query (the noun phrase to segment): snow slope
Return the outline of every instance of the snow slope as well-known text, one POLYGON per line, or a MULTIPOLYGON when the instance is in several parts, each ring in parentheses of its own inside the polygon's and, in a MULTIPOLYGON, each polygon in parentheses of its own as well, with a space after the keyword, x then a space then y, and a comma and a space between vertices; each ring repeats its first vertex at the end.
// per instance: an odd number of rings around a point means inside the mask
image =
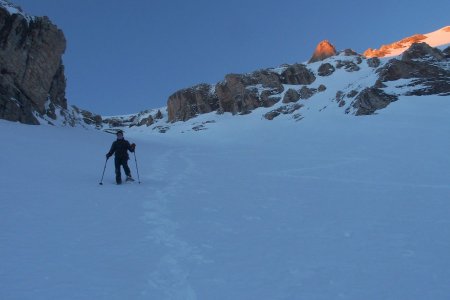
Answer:
MULTIPOLYGON (((108 163, 103 187, 99 183, 106 153, 115 136, 93 130, 23 125, 0 121, 3 140, 0 155, 1 174, 0 179, 0 299, 351 299, 418 299, 449 300, 450 290, 450 161, 448 157, 450 125, 448 119, 450 108, 448 97, 403 97, 373 116, 357 117, 326 109, 322 114, 295 122, 285 115, 273 122, 261 119, 261 114, 238 116, 209 114, 198 117, 195 122, 215 121, 204 131, 192 132, 190 123, 177 123, 178 130, 170 130, 164 135, 135 127, 126 131, 126 138, 137 143, 137 156, 142 184, 115 185, 112 162, 108 163)), ((134 156, 129 163, 136 178, 134 156)))

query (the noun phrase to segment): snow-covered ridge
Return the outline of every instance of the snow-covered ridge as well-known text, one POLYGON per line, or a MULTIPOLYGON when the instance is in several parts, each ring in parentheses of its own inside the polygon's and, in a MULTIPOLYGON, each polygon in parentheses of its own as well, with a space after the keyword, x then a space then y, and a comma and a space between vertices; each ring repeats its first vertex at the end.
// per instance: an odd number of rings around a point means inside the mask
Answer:
POLYGON ((437 47, 445 45, 450 44, 450 26, 447 26, 440 29, 430 33, 426 34, 416 34, 412 36, 405 38, 401 40, 387 45, 383 45, 378 49, 372 49, 370 48, 363 53, 367 57, 390 57, 397 56, 401 54, 409 48, 413 43, 420 42, 424 42, 433 47, 437 47))
MULTIPOLYGON (((372 113, 395 101, 399 96, 426 95, 434 94, 444 96, 447 91, 446 85, 435 84, 429 77, 425 82, 420 76, 412 78, 406 75, 402 78, 386 80, 380 77, 380 70, 387 74, 395 75, 390 64, 392 57, 376 58, 369 58, 347 51, 341 51, 336 55, 317 62, 304 64, 305 72, 309 72, 314 75, 315 79, 311 84, 283 84, 278 93, 269 93, 268 99, 277 102, 272 106, 255 108, 247 113, 239 112, 234 113, 228 112, 212 111, 208 113, 196 111, 195 116, 182 122, 170 122, 168 118, 167 107, 159 108, 163 115, 158 119, 154 117, 156 110, 151 110, 144 112, 123 116, 102 116, 103 121, 99 128, 108 131, 120 129, 128 131, 164 133, 169 131, 175 133, 184 133, 217 128, 218 124, 225 123, 232 127, 231 121, 240 123, 244 119, 252 119, 255 123, 259 123, 263 120, 288 119, 295 122, 305 119, 327 118, 342 114, 359 115, 372 113), (330 66, 330 73, 324 73, 321 69, 325 64, 330 66), (366 112, 362 107, 371 107, 370 112, 366 112), (384 87, 377 86, 377 82, 384 82, 384 87), (146 120, 150 115, 152 122, 146 120)), ((262 81, 245 86, 245 93, 252 93, 261 100, 263 93, 272 91, 271 87, 264 85, 262 81)), ((283 74, 292 65, 283 65, 278 67, 239 75, 249 80, 256 73, 275 73, 279 75, 283 74)), ((435 72, 436 67, 440 67, 443 75, 448 68, 446 61, 429 61, 423 57, 423 63, 430 62, 430 72, 435 72)), ((199 102, 184 104, 194 111, 198 108, 199 102)), ((398 55, 395 61, 403 61, 402 55, 398 55)), ((444 84, 437 74, 436 81, 444 84)), ((424 45, 418 45, 419 48, 432 48, 424 45)), ((404 55, 418 49, 406 51, 404 55)), ((412 67, 414 62, 407 65, 412 67)), ((396 64, 401 67, 402 63, 396 64)), ((220 83, 225 84, 225 80, 220 83)))
POLYGON ((23 11, 21 7, 15 4, 14 4, 7 0, 0 0, 0 8, 4 8, 10 15, 12 15, 16 14, 21 15, 29 22, 34 20, 35 18, 36 17, 27 14, 23 11))

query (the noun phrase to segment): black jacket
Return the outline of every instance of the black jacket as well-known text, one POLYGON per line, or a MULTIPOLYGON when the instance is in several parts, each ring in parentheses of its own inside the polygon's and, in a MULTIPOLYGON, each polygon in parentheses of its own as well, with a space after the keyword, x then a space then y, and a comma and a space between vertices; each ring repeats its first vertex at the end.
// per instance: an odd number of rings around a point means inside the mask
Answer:
POLYGON ((121 159, 125 158, 127 159, 129 158, 128 153, 127 151, 134 152, 134 149, 133 149, 128 141, 124 139, 117 139, 117 140, 113 142, 109 152, 107 153, 108 157, 112 156, 114 153, 116 158, 121 159))

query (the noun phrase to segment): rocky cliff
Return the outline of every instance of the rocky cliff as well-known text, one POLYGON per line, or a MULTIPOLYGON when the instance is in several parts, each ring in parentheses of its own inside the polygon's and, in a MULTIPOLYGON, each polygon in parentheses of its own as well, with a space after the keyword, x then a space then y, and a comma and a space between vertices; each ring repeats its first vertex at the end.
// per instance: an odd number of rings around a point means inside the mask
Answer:
POLYGON ((450 95, 449 48, 439 50, 424 42, 414 43, 423 40, 436 44, 450 43, 449 26, 433 33, 426 35, 417 35, 402 40, 396 44, 404 48, 396 50, 401 54, 390 59, 378 58, 377 54, 384 56, 386 52, 368 51, 367 56, 361 55, 350 49, 338 52, 329 41, 322 41, 317 47, 308 63, 303 64, 283 65, 277 68, 269 68, 245 74, 227 74, 224 80, 214 85, 203 84, 178 91, 169 97, 167 104, 169 122, 186 121, 198 115, 215 111, 220 114, 226 112, 234 114, 247 114, 258 108, 274 108, 265 113, 264 118, 271 120, 282 114, 291 114, 296 119, 302 119, 300 112, 309 98, 315 99, 325 91, 335 93, 334 100, 344 112, 359 115, 371 114, 397 100, 399 95, 450 95), (385 88, 403 79, 403 84, 397 84, 395 93, 385 88), (340 87, 336 83, 340 81, 346 82, 347 78, 354 81, 340 87), (328 86, 339 87, 335 91, 329 91, 328 86), (437 34, 443 38, 440 43, 437 34))
POLYGON ((314 74, 303 64, 293 64, 274 69, 265 69, 246 74, 229 74, 225 76, 224 80, 214 85, 202 84, 194 87, 181 90, 170 96, 168 100, 168 122, 181 121, 185 121, 199 114, 215 111, 219 113, 229 112, 233 114, 246 114, 259 107, 271 107, 282 99, 281 94, 285 89, 285 85, 308 85, 314 82, 316 78, 314 74))
POLYGON ((144 113, 123 117, 118 116, 103 119, 103 126, 115 128, 147 125, 152 130, 164 132, 177 125, 173 124, 162 124, 165 120, 171 123, 182 121, 192 130, 205 130, 210 124, 214 124, 216 118, 211 116, 196 119, 196 117, 213 112, 217 114, 230 113, 234 115, 245 115, 257 110, 266 120, 272 120, 283 115, 296 121, 301 120, 306 116, 330 109, 337 109, 347 114, 360 115, 371 115, 403 96, 426 95, 450 96, 450 47, 443 46, 450 43, 450 27, 445 27, 430 34, 412 36, 378 50, 371 50, 362 55, 350 49, 339 51, 328 41, 319 42, 309 62, 283 65, 275 68, 269 68, 243 74, 227 74, 222 81, 215 84, 200 84, 179 90, 168 97, 166 120, 154 118, 156 112, 144 113), (141 121, 149 116, 151 121, 141 121))
POLYGON ((0 0, 0 118, 12 121, 17 121, 28 124, 39 124, 44 121, 51 122, 60 118, 68 122, 75 122, 73 112, 68 109, 65 95, 66 81, 62 56, 66 48, 66 42, 63 32, 59 29, 46 17, 32 17, 27 15, 18 7, 5 0, 0 0))

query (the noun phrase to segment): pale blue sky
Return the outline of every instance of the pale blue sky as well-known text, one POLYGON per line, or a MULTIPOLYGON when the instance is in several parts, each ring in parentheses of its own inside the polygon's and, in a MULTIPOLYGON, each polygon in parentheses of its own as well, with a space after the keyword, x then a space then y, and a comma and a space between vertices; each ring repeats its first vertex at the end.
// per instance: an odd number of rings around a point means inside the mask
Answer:
POLYGON ((70 103, 103 115, 131 113, 166 105, 167 98, 175 91, 201 82, 212 83, 222 80, 225 74, 249 72, 257 69, 277 66, 284 63, 304 62, 309 59, 317 43, 324 39, 330 40, 338 50, 349 48, 362 52, 416 33, 428 33, 450 24, 450 0, 418 1, 412 0, 342 1, 238 0, 218 1, 194 0, 190 1, 150 0, 109 1, 89 0, 12 0, 28 13, 39 16, 46 15, 63 31, 68 41, 68 46, 64 59, 68 81, 67 96, 70 103))

